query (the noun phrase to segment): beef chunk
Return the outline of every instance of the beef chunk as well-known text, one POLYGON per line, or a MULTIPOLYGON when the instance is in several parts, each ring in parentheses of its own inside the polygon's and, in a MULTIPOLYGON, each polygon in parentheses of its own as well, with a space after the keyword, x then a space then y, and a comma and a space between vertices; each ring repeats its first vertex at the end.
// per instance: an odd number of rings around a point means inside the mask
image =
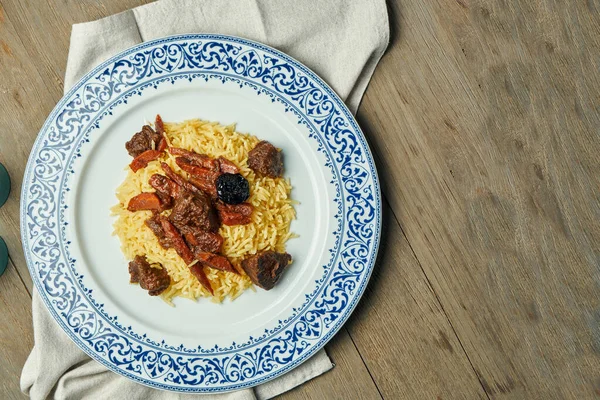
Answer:
POLYGON ((279 253, 272 251, 264 251, 248 258, 242 261, 242 267, 254 284, 266 290, 272 289, 279 280, 282 274, 282 273, 291 261, 291 256, 287 253, 279 253))
POLYGON ((188 227, 195 228, 212 232, 216 232, 219 227, 218 217, 213 208, 210 199, 201 192, 194 194, 187 192, 176 199, 172 212, 168 219, 179 229, 183 231, 188 227))
POLYGON ((147 125, 142 126, 142 131, 146 133, 146 134, 154 144, 156 149, 158 142, 162 139, 161 133, 157 132, 149 126, 147 125))
POLYGON ((191 164, 207 169, 214 171, 219 171, 219 163, 215 160, 205 154, 201 154, 191 151, 180 148, 170 147, 169 152, 174 155, 181 156, 184 158, 188 159, 191 164))
POLYGON ((130 283, 139 283, 139 273, 140 275, 139 268, 139 263, 136 262, 138 256, 136 256, 136 260, 129 262, 128 269, 130 276, 130 283))
POLYGON ((172 208, 172 202, 173 198, 179 197, 183 191, 183 188, 177 184, 172 180, 163 175, 158 174, 154 174, 149 178, 149 183, 155 190, 157 195, 161 200, 164 205, 165 203, 164 209, 172 208))
POLYGON ((261 141, 249 152, 248 159, 248 166, 260 176, 267 176, 273 178, 282 176, 283 172, 283 164, 282 153, 270 143, 267 141, 261 141))
POLYGON ((138 283, 142 289, 148 290, 148 295, 155 296, 161 293, 169 287, 171 281, 167 271, 161 265, 161 269, 151 267, 145 256, 137 255, 134 260, 129 263, 130 283, 138 283))
POLYGON ((215 200, 218 197, 217 190, 215 183, 216 180, 199 178, 195 176, 189 176, 189 182, 197 188, 201 190, 215 200))
POLYGON ((200 252, 219 253, 223 242, 223 237, 217 233, 210 232, 196 229, 187 228, 183 230, 185 239, 188 244, 194 253, 200 252))
POLYGON ((163 175, 157 174, 153 174, 150 178, 148 182, 156 191, 158 193, 169 196, 178 197, 174 195, 177 187, 175 182, 163 175))
POLYGON ((148 150, 153 150, 157 149, 157 144, 162 139, 162 135, 156 132, 148 125, 144 125, 141 131, 134 134, 132 138, 127 142, 125 146, 128 152, 132 157, 136 157, 148 150))
POLYGON ((125 146, 128 152, 132 157, 136 157, 144 152, 148 150, 152 150, 152 143, 150 137, 145 133, 142 128, 142 131, 135 133, 131 139, 127 142, 125 146))
POLYGON ((226 204, 221 202, 217 202, 216 205, 221 222, 226 225, 244 225, 249 223, 252 221, 251 217, 253 210, 253 206, 248 203, 244 203, 233 205, 226 204))
POLYGON ((146 227, 147 225, 157 238, 161 246, 166 249, 170 248, 172 246, 163 229, 160 221, 161 215, 155 214, 150 218, 145 221, 146 227))
POLYGON ((171 209, 173 205, 173 197, 162 192, 157 192, 155 193, 159 199, 161 203, 161 211, 164 210, 171 209))

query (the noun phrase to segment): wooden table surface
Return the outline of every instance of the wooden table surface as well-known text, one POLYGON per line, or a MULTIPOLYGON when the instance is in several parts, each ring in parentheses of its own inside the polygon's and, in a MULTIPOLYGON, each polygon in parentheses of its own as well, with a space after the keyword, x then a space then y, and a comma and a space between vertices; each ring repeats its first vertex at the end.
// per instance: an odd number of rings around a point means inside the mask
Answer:
MULTIPOLYGON (((379 258, 366 293, 350 320, 326 347, 337 368, 290 392, 281 398, 398 399, 567 399, 600 398, 600 0, 562 2, 555 0, 397 0, 390 2, 391 43, 375 73, 357 116, 374 152, 384 189, 384 227, 379 258)), ((30 304, 32 286, 19 239, 19 193, 27 157, 42 123, 61 97, 71 24, 107 16, 145 2, 140 0, 102 1, 58 0, 36 1, 0 0, 0 160, 10 171, 14 186, 7 204, 0 209, 0 234, 9 245, 10 265, 0 280, 0 398, 20 398, 19 374, 33 343, 30 304)))

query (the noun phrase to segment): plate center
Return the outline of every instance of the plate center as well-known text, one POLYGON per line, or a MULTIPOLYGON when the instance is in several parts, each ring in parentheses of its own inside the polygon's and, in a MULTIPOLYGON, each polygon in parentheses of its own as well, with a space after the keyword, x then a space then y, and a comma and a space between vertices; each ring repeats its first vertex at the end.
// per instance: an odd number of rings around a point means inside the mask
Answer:
POLYGON ((257 96, 255 91, 230 83, 203 81, 195 83, 159 85, 152 95, 132 96, 127 107, 117 107, 115 112, 102 120, 100 127, 90 133, 90 142, 81 146, 82 162, 75 166, 74 201, 70 216, 74 254, 78 252, 76 268, 84 277, 84 286, 93 289, 93 296, 108 315, 119 315, 119 324, 136 332, 142 332, 155 342, 167 341, 172 346, 184 345, 189 348, 222 346, 246 342, 277 326, 305 301, 305 294, 314 290, 316 280, 321 278, 327 261, 323 256, 327 233, 331 231, 327 186, 322 170, 325 161, 321 160, 308 141, 307 128, 290 118, 281 105, 264 96, 257 96), (285 176, 290 178, 293 188, 291 197, 301 203, 296 206, 297 217, 290 229, 301 237, 288 241, 287 248, 294 261, 276 287, 269 292, 258 288, 254 292, 250 289, 235 300, 216 304, 205 298, 195 302, 181 298, 175 299, 175 308, 152 296, 136 285, 129 284, 128 262, 121 253, 118 237, 111 236, 115 219, 109 215, 109 208, 118 202, 114 192, 126 176, 126 167, 131 160, 124 147, 126 141, 158 113, 167 123, 196 118, 218 122, 225 125, 237 122, 237 131, 252 134, 281 148, 284 154, 285 176))

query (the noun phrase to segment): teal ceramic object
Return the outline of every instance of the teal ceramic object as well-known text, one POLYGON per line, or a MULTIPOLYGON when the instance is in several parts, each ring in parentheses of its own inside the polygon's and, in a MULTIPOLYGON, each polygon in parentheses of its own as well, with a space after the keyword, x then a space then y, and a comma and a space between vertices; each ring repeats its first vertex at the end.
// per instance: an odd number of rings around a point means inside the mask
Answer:
POLYGON ((2 275, 6 269, 8 262, 8 250, 6 244, 2 238, 0 236, 0 275, 2 275))
POLYGON ((8 198, 10 192, 10 188, 11 184, 10 179, 8 172, 4 166, 0 163, 0 207, 5 203, 8 198))

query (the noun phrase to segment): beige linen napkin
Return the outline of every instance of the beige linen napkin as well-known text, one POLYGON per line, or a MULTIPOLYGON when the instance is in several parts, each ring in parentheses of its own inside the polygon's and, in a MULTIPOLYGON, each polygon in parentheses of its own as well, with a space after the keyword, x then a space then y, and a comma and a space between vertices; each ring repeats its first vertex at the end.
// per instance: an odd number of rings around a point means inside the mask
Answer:
MULTIPOLYGON (((73 25, 65 79, 65 92, 95 66, 124 49, 145 41, 175 34, 204 32, 240 36, 268 44, 298 59, 322 77, 347 103, 351 111, 355 112, 372 74, 388 43, 388 18, 384 0, 281 0, 277 1, 259 0, 202 0, 163 0, 96 21, 73 25)), ((24 367, 21 378, 21 390, 35 399, 182 399, 200 396, 159 391, 133 382, 110 371, 90 358, 73 343, 51 317, 34 288, 32 307, 35 345, 24 367)), ((299 367, 278 378, 254 388, 218 395, 203 395, 204 398, 225 399, 269 399, 330 370, 333 366, 325 351, 321 350, 299 367)))

